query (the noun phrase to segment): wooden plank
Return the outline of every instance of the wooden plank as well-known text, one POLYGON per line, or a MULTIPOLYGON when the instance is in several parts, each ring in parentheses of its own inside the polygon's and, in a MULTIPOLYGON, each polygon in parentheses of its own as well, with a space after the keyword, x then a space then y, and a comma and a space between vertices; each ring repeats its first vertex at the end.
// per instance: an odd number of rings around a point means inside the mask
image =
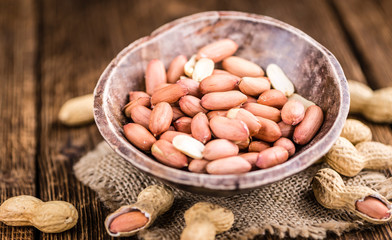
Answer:
POLYGON ((388 0, 378 0, 379 3, 381 7, 383 12, 386 19, 389 23, 389 25, 392 24, 392 1, 388 0))
MULTIPOLYGON (((350 0, 344 1, 334 0, 333 3, 334 3, 347 30, 352 37, 353 43, 361 59, 363 69, 367 72, 369 83, 373 88, 380 88, 390 86, 392 86, 392 69, 389 64, 392 62, 392 35, 391 18, 387 13, 391 11, 390 9, 383 10, 383 7, 376 2, 378 1, 370 1, 350 0)), ((390 6, 390 4, 385 3, 384 6, 390 6)))
MULTIPOLYGON (((149 2, 137 1, 133 2, 115 1, 42 1, 43 17, 43 51, 41 60, 42 84, 41 139, 40 158, 38 159, 40 172, 39 181, 41 198, 45 200, 64 200, 73 203, 78 209, 80 219, 75 229, 59 234, 40 234, 40 238, 45 239, 108 239, 103 224, 105 218, 108 213, 96 197, 95 193, 76 180, 72 173, 72 165, 81 156, 93 148, 102 139, 94 125, 77 128, 67 128, 57 122, 57 116, 59 109, 66 99, 80 95, 92 92, 98 78, 103 69, 118 52, 127 45, 140 37, 148 34, 162 23, 161 14, 149 14, 149 2)), ((166 14, 163 21, 168 21, 166 14)))
MULTIPOLYGON (((36 76, 34 71, 36 56, 36 25, 33 0, 6 0, 0 2, 0 77, 1 81, 0 94, 0 135, 1 139, 0 150, 0 204, 10 197, 25 194, 34 196, 36 193, 35 177, 36 133, 36 76)), ((0 239, 34 239, 34 228, 30 227, 8 227, 0 222, 0 239)))
POLYGON ((39 179, 40 188, 39 193, 43 200, 64 200, 73 203, 78 210, 80 219, 75 228, 60 234, 40 234, 40 238, 45 239, 108 239, 103 223, 105 218, 108 213, 96 197, 94 192, 77 181, 72 174, 72 165, 84 154, 93 148, 102 139, 94 125, 77 128, 67 128, 57 122, 57 114, 64 101, 73 97, 92 92, 98 78, 111 59, 115 57, 120 50, 138 38, 149 34, 160 25, 171 20, 172 15, 162 14, 156 14, 149 12, 155 3, 165 5, 159 1, 150 2, 140 1, 129 2, 119 1, 42 1, 43 17, 43 33, 41 65, 42 77, 42 101, 40 143, 41 141, 40 156, 38 160, 40 172, 39 179))
MULTIPOLYGON (((268 15, 282 20, 299 28, 322 43, 336 55, 348 77, 363 81, 365 78, 346 38, 345 33, 337 20, 332 8, 324 1, 315 2, 310 0, 292 1, 238 1, 232 0, 223 2, 215 1, 190 1, 186 3, 179 0, 160 1, 156 0, 148 1, 56 1, 44 0, 43 5, 43 30, 42 81, 42 104, 40 141, 41 143, 39 164, 42 174, 39 178, 41 197, 46 200, 55 199, 67 200, 75 204, 80 214, 80 220, 76 228, 65 233, 53 235, 43 234, 39 237, 46 239, 108 239, 103 227, 103 220, 107 214, 93 192, 80 184, 72 175, 72 165, 79 157, 92 148, 101 139, 95 127, 89 126, 73 129, 64 127, 57 123, 56 119, 59 108, 66 99, 91 92, 95 84, 95 80, 108 62, 124 47, 139 37, 147 35, 156 28, 170 20, 197 12, 217 9, 236 10, 268 15)), ((354 232, 339 239, 351 237, 359 239, 372 237, 377 234, 370 233, 354 232)), ((260 239, 279 239, 269 235, 260 239)), ((377 227, 378 231, 384 231, 382 227, 377 227)), ((329 239, 335 239, 334 235, 329 239)))
POLYGON ((39 142, 41 142, 40 153, 38 160, 40 174, 38 178, 40 186, 39 193, 42 200, 62 200, 70 202, 75 205, 79 213, 79 221, 75 228, 59 234, 48 234, 40 233, 39 239, 109 239, 103 227, 103 223, 107 213, 94 192, 79 182, 73 174, 72 166, 75 162, 102 140, 95 125, 92 124, 75 128, 68 128, 57 122, 58 110, 67 99, 92 92, 99 77, 105 66, 111 59, 125 44, 116 40, 122 38, 121 32, 115 26, 119 24, 116 14, 107 3, 82 1, 49 1, 41 1, 42 14, 42 46, 41 65, 42 79, 41 86, 42 92, 41 129, 39 142))

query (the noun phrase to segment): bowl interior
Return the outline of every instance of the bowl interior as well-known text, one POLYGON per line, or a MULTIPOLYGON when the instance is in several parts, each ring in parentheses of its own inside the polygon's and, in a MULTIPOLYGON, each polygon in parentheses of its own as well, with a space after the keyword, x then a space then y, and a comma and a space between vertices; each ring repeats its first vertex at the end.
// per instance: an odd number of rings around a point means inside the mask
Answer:
POLYGON ((332 54, 314 40, 294 27, 268 17, 235 12, 205 12, 180 19, 165 25, 147 37, 138 40, 127 47, 112 61, 101 77, 95 90, 95 116, 98 127, 102 135, 112 148, 138 168, 166 182, 186 190, 201 193, 210 193, 210 191, 233 192, 255 188, 276 181, 300 171, 319 159, 329 148, 339 135, 348 112, 349 101, 346 80, 339 64, 332 54), (127 103, 128 92, 132 90, 144 90, 144 72, 149 61, 155 58, 162 60, 167 68, 172 59, 178 55, 183 54, 189 57, 197 52, 199 48, 211 42, 223 38, 229 38, 237 42, 240 47, 235 55, 243 57, 258 64, 264 69, 271 63, 275 63, 279 65, 295 85, 296 92, 320 106, 324 112, 325 120, 320 130, 310 143, 303 147, 285 163, 269 169, 261 170, 239 175, 216 176, 204 174, 197 174, 175 169, 162 165, 134 147, 124 138, 122 126, 128 121, 120 110, 127 103))

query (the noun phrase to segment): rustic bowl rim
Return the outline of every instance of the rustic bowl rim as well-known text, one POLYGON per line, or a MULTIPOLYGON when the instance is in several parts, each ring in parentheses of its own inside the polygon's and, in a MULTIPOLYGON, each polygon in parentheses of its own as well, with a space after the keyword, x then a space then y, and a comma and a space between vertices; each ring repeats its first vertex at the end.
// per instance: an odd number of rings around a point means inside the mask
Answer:
POLYGON ((167 182, 194 187, 205 188, 211 190, 229 190, 252 189, 281 180, 287 177, 295 174, 305 169, 311 165, 324 155, 334 143, 339 136, 349 111, 349 98, 348 85, 343 71, 339 63, 332 53, 314 39, 298 29, 288 24, 273 18, 266 16, 234 11, 209 11, 195 14, 180 18, 164 25, 152 32, 151 35, 143 37, 133 42, 122 50, 110 63, 106 68, 100 77, 94 90, 94 116, 98 129, 105 140, 113 150, 140 170, 154 176, 167 182), (220 175, 214 175, 194 173, 169 167, 162 164, 152 159, 129 143, 124 137, 116 131, 115 127, 110 121, 110 113, 105 112, 107 103, 105 100, 108 94, 108 87, 107 83, 117 65, 131 52, 167 32, 185 24, 211 18, 225 18, 241 20, 246 20, 275 26, 283 29, 299 37, 308 42, 320 51, 327 58, 339 90, 341 100, 339 110, 335 121, 326 134, 312 146, 303 152, 284 163, 268 169, 253 171, 242 174, 220 175), (134 161, 121 150, 126 147, 145 160, 142 165, 134 161), (283 171, 284 168, 289 169, 290 167, 291 171, 283 171), (224 182, 231 184, 222 184, 224 182))

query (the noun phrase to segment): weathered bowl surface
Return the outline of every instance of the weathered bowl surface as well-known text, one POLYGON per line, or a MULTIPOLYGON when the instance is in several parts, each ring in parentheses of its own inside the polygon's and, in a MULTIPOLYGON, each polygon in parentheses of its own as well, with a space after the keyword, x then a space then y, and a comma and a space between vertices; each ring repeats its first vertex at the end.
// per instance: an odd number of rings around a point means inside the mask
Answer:
POLYGON ((294 27, 269 17, 237 12, 214 12, 201 13, 182 18, 169 23, 154 31, 151 35, 135 41, 119 53, 117 57, 113 59, 100 78, 95 90, 94 114, 97 125, 103 137, 115 151, 137 168, 171 185, 190 192, 220 196, 231 195, 260 187, 292 175, 306 168, 316 161, 327 152, 339 135, 348 113, 349 103, 349 96, 347 83, 343 72, 338 62, 330 52, 310 37, 294 27), (292 157, 287 162, 269 169, 253 171, 245 174, 219 176, 193 173, 168 167, 163 165, 130 144, 124 136, 122 127, 127 121, 120 109, 127 103, 128 92, 132 90, 144 90, 144 72, 149 60, 156 58, 161 59, 167 67, 171 60, 179 54, 184 54, 189 57, 201 47, 213 41, 222 38, 229 38, 238 43, 240 47, 235 55, 241 56, 258 64, 264 68, 271 63, 275 63, 279 65, 293 82, 297 93, 314 102, 322 108, 325 114, 325 121, 320 130, 310 143, 303 147, 292 157))

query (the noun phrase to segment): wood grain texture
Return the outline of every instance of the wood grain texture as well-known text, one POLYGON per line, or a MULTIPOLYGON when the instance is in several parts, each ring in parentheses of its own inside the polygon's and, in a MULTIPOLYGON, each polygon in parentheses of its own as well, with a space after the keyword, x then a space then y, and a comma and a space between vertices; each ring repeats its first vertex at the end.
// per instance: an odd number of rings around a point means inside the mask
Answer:
MULTIPOLYGON (((99 2, 71 1, 43 1, 39 3, 42 10, 41 22, 42 26, 40 69, 42 78, 40 82, 41 94, 41 109, 39 118, 40 144, 38 163, 40 174, 38 175, 39 193, 40 198, 45 201, 52 200, 63 200, 74 204, 79 213, 79 221, 73 229, 59 234, 51 234, 39 233, 39 239, 103 239, 107 237, 102 224, 106 215, 102 204, 98 201, 94 192, 84 186, 73 177, 72 164, 88 151, 92 149, 101 139, 97 130, 93 124, 76 128, 69 128, 62 125, 57 121, 58 112, 63 103, 70 98, 90 93, 93 91, 96 81, 103 70, 105 63, 110 61, 113 49, 110 43, 113 34, 117 38, 121 36, 117 28, 112 28, 111 34, 107 35, 105 29, 109 29, 112 24, 105 21, 114 13, 99 2), (101 12, 108 12, 106 16, 102 18, 101 12)), ((122 46, 118 46, 116 51, 122 46)))
MULTIPOLYGON (((1 84, 0 91, 0 139, 0 204, 10 197, 23 194, 30 195, 36 195, 35 177, 36 133, 36 89, 35 85, 36 81, 35 73, 36 43, 35 27, 36 26, 33 1, 27 0, 6 0, 0 2, 0 80, 1 84)), ((34 228, 30 227, 16 228, 8 227, 0 222, 0 239, 34 239, 34 228)))
MULTIPOLYGON (((44 200, 64 200, 73 203, 81 216, 76 227, 62 234, 43 234, 28 227, 10 227, 0 224, 0 239, 109 239, 102 222, 108 213, 92 191, 76 180, 72 172, 72 164, 102 140, 95 126, 91 125, 75 128, 68 128, 57 123, 57 115, 61 106, 67 99, 92 92, 97 79, 105 67, 120 50, 135 40, 150 33, 159 26, 177 18, 202 11, 217 10, 233 10, 268 15, 297 27, 327 47, 339 60, 348 78, 370 83, 373 88, 392 86, 391 50, 392 3, 388 0, 369 1, 351 0, 324 0, 320 1, 304 0, 293 1, 253 0, 240 1, 234 0, 217 1, 145 0, 128 1, 114 0, 82 1, 72 0, 62 1, 40 0, 1 0, 0 5, 0 93, 0 135, 2 140, 0 146, 0 202, 11 196, 22 194, 36 195, 44 200)), ((331 234, 327 239, 392 239, 391 224, 368 230, 351 232, 339 237, 331 234)), ((389 126, 370 123, 375 139, 392 145, 392 134, 389 126)), ((268 234, 255 239, 279 239, 268 234)))
POLYGON ((273 17, 296 27, 312 37, 323 45, 334 54, 344 69, 346 77, 358 80, 364 82, 365 78, 354 55, 350 50, 349 44, 345 38, 344 29, 340 26, 335 14, 335 13, 327 1, 314 1, 304 0, 294 1, 286 0, 280 1, 266 0, 264 1, 249 2, 237 1, 228 1, 225 5, 226 9, 238 9, 241 11, 248 11, 273 17))
POLYGON ((367 1, 353 0, 343 1, 335 0, 333 1, 347 31, 351 37, 356 48, 363 68, 369 79, 369 85, 375 89, 390 86, 392 86, 392 68, 389 66, 392 61, 392 38, 391 15, 387 15, 391 12, 390 3, 384 3, 382 7, 377 1, 367 1))

